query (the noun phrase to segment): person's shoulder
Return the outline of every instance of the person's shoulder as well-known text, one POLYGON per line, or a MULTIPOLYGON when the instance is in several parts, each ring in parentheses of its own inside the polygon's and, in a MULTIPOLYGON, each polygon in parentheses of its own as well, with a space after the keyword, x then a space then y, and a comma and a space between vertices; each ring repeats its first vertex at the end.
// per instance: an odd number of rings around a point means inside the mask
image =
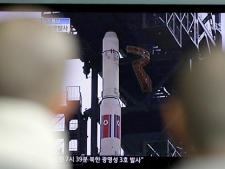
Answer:
POLYGON ((193 158, 189 160, 183 161, 181 161, 178 163, 172 168, 170 169, 219 169, 224 168, 225 164, 225 157, 221 157, 223 156, 219 157, 205 157, 193 158))

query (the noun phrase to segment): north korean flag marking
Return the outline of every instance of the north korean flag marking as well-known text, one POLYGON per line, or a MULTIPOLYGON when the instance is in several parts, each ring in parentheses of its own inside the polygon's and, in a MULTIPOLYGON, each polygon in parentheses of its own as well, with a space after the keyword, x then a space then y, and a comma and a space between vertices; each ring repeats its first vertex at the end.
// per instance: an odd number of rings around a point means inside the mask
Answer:
POLYGON ((120 116, 116 115, 114 115, 114 137, 121 139, 120 138, 120 130, 121 126, 120 121, 120 116))
POLYGON ((112 119, 111 115, 104 115, 102 116, 101 125, 101 138, 104 138, 111 137, 111 117, 112 119))
POLYGON ((109 121, 108 123, 108 120, 104 120, 103 123, 103 125, 108 125, 109 121))

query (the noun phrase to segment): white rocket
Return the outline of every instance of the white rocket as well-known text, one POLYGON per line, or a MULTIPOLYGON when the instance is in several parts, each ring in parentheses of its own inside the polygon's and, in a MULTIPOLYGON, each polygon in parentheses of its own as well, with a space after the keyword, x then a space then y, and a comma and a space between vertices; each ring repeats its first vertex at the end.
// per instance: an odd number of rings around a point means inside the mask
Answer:
POLYGON ((117 156, 121 155, 121 108, 119 100, 119 41, 117 36, 115 32, 110 31, 105 33, 105 35, 103 39, 102 68, 103 85, 102 100, 100 107, 100 128, 101 132, 100 145, 100 155, 104 155, 117 156))

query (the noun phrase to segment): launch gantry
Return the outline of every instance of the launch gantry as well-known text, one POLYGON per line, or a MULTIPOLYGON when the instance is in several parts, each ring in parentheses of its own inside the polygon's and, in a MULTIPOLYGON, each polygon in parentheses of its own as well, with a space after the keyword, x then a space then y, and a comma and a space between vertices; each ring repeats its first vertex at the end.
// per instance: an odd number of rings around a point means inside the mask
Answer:
POLYGON ((200 53, 206 48, 210 55, 212 50, 215 47, 221 47, 216 49, 218 49, 222 48, 221 46, 222 42, 221 27, 221 14, 219 13, 177 13, 173 12, 175 13, 145 13, 144 16, 144 28, 148 28, 149 26, 158 25, 165 25, 168 29, 180 48, 184 48, 188 46, 189 44, 190 43, 185 40, 184 36, 188 36, 188 38, 197 49, 200 53))

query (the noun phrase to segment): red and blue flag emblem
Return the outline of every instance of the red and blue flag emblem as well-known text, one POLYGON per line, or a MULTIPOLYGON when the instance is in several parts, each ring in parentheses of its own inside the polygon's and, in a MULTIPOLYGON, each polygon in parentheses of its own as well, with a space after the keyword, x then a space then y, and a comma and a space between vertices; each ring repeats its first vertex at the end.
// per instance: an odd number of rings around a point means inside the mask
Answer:
POLYGON ((103 115, 101 121, 101 138, 104 138, 111 137, 111 120, 112 116, 110 115, 103 115))

